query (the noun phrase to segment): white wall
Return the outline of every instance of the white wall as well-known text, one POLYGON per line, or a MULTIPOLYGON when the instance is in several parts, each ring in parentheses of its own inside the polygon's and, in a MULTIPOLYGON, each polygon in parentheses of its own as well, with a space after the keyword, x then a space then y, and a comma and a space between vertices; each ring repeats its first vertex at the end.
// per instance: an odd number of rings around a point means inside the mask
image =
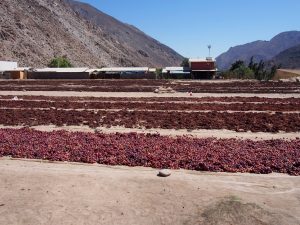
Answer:
POLYGON ((0 71, 5 71, 13 69, 18 67, 18 63, 17 62, 1 61, 0 62, 0 71))

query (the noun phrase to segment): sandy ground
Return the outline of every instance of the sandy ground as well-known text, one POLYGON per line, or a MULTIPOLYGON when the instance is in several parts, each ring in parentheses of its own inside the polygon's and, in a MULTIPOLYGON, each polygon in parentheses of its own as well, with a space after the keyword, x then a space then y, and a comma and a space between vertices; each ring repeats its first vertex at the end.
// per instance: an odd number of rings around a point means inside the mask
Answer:
POLYGON ((300 224, 300 178, 281 174, 261 175, 214 173, 207 173, 191 171, 172 171, 172 175, 167 178, 157 177, 157 170, 148 168, 106 167, 108 166, 59 163, 0 159, 0 225, 62 224, 66 225, 113 224, 152 224, 216 224, 220 225, 235 224, 251 225, 255 224, 290 225, 300 224))
MULTIPOLYGON (((127 112, 177 112, 194 113, 192 112, 201 113, 206 113, 215 112, 215 110, 171 110, 167 109, 165 110, 153 109, 155 110, 147 109, 126 109, 127 112)), ((61 108, 54 108, 54 109, 62 111, 90 111, 97 112, 101 111, 112 112, 116 112, 124 110, 124 108, 109 109, 105 109, 89 108, 88 109, 84 108, 69 109, 61 108)), ((250 110, 246 111, 236 110, 218 110, 219 113, 264 113, 275 114, 279 111, 265 110, 250 110)), ((27 110, 30 108, 20 107, 0 107, 1 110, 9 109, 10 110, 27 110)), ((289 114, 300 113, 300 111, 280 111, 280 113, 287 114, 289 114)), ((35 110, 50 110, 53 108, 32 108, 35 110)))
MULTIPOLYGON (((154 134, 158 133, 163 136, 171 136, 169 137, 184 136, 182 135, 198 138, 219 138, 223 139, 232 138, 239 139, 262 140, 283 139, 288 140, 292 140, 300 137, 300 132, 292 132, 288 133, 284 132, 275 133, 259 132, 237 132, 229 130, 207 130, 205 129, 195 130, 177 129, 179 130, 171 129, 149 129, 127 128, 118 126, 107 128, 105 127, 91 128, 87 126, 68 126, 58 127, 54 125, 41 125, 37 126, 32 126, 31 128, 36 130, 48 132, 52 131, 65 130, 71 132, 99 132, 107 134, 122 133, 129 133, 133 132, 140 133, 149 133, 154 134)), ((13 129, 20 129, 25 127, 23 126, 6 126, 0 125, 0 129, 4 129, 8 128, 13 129)))
MULTIPOLYGON (((83 92, 65 91, 67 92, 59 91, 0 91, 0 95, 26 96, 50 96, 73 97, 73 96, 80 97, 189 97, 189 93, 171 93, 157 94, 150 92, 83 92)), ((191 98, 196 97, 254 97, 277 98, 292 98, 290 97, 300 98, 300 93, 290 94, 260 94, 252 93, 254 94, 238 93, 234 94, 234 93, 225 94, 221 93, 194 93, 191 98)))

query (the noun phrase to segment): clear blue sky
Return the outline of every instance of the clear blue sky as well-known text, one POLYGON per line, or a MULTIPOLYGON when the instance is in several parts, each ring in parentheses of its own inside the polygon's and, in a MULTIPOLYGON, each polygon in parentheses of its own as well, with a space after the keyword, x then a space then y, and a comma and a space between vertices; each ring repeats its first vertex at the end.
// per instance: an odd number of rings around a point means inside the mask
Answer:
POLYGON ((300 0, 80 0, 89 3, 104 12, 124 22, 134 25, 146 33, 172 48, 181 54, 187 57, 204 57, 208 55, 207 45, 212 44, 212 55, 215 57, 235 45, 242 44, 256 40, 268 40, 280 32, 294 30, 300 30, 300 0))

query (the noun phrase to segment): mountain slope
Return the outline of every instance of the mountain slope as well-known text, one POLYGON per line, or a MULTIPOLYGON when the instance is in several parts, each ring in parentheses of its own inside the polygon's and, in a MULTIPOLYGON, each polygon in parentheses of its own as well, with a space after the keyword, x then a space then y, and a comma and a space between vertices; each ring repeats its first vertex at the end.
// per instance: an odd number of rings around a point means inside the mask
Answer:
POLYGON ((256 61, 262 60, 266 61, 271 59, 281 52, 296 45, 300 44, 300 31, 291 31, 289 32, 284 32, 279 34, 273 38, 269 41, 257 41, 243 45, 236 46, 231 48, 226 52, 222 54, 216 58, 219 69, 223 70, 224 69, 228 69, 232 63, 233 63, 237 60, 243 60, 248 62, 253 55, 256 61))
POLYGON ((180 64, 182 57, 176 52, 139 31, 131 26, 124 24, 86 4, 78 3, 73 1, 61 0, 0 0, 0 60, 10 60, 19 61, 21 66, 30 66, 39 67, 47 65, 50 60, 55 56, 59 56, 66 55, 75 66, 87 66, 91 67, 110 66, 161 66, 176 65, 180 64), (119 30, 129 33, 130 37, 126 39, 119 37, 125 33, 113 32, 119 30), (136 35, 138 35, 139 42, 133 45, 127 40, 129 39, 137 40, 136 35), (92 19, 95 15, 102 23, 96 23, 92 19))
POLYGON ((78 12, 82 17, 91 22, 102 29, 106 33, 116 40, 124 46, 138 58, 142 58, 145 63, 148 61, 154 62, 155 65, 178 65, 182 62, 182 57, 177 53, 173 50, 157 41, 139 30, 133 26, 121 22, 102 12, 88 4, 77 1, 71 0, 64 0, 72 7, 74 11, 78 12))
POLYGON ((272 64, 281 65, 282 68, 289 69, 300 69, 300 45, 297 45, 282 52, 273 58, 271 62, 272 64))

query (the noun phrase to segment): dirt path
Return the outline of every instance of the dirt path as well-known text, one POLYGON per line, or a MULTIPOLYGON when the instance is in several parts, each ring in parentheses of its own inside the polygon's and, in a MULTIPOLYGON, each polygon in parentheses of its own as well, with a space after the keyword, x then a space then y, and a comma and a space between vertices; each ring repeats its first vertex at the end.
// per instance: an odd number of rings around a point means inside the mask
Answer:
POLYGON ((28 225, 35 224, 70 224, 75 225, 80 224, 132 224, 220 224, 224 225, 231 224, 242 225, 269 224, 292 225, 300 224, 300 178, 277 174, 263 175, 212 173, 206 173, 187 171, 172 171, 172 175, 167 178, 156 177, 157 171, 149 168, 110 167, 106 166, 41 162, 0 159, 0 224, 28 225))
MULTIPOLYGON (((50 131, 64 130, 72 132, 95 132, 95 131, 108 134, 115 133, 129 133, 133 132, 140 133, 149 133, 154 134, 158 133, 163 136, 169 136, 173 137, 186 135, 188 136, 192 136, 196 138, 220 138, 224 139, 229 138, 241 139, 260 140, 285 139, 288 140, 292 140, 297 138, 300 139, 300 132, 293 132, 289 133, 283 132, 276 133, 256 132, 237 132, 229 130, 204 130, 206 129, 199 130, 195 130, 177 129, 179 130, 171 129, 147 129, 129 128, 114 126, 107 128, 105 127, 91 128, 87 126, 67 126, 59 127, 52 125, 42 125, 38 126, 32 126, 31 128, 36 130, 49 132, 50 131)), ((6 126, 0 125, 0 129, 10 128, 17 129, 24 128, 24 126, 6 126)))
MULTIPOLYGON (((152 109, 154 110, 148 109, 126 109, 119 107, 121 108, 106 109, 100 108, 67 108, 69 109, 63 108, 55 108, 56 110, 63 111, 90 111, 97 112, 101 111, 108 112, 118 112, 124 110, 128 112, 173 112, 194 113, 196 112, 201 113, 206 113, 215 112, 215 110, 182 110, 162 109, 152 109)), ((264 113, 275 114, 279 111, 271 110, 250 110, 246 111, 236 110, 218 110, 218 112, 223 113, 264 113)), ((1 111, 6 109, 11 110, 26 110, 29 108, 27 107, 0 107, 1 111)), ((289 114, 300 113, 300 111, 280 111, 280 113, 285 114, 289 114)), ((32 108, 28 107, 31 109, 36 110, 49 110, 54 109, 49 107, 41 108, 32 108)))
MULTIPOLYGON (((157 94, 150 92, 85 92, 63 91, 0 91, 0 95, 24 96, 50 96, 73 97, 73 96, 80 97, 190 97, 188 93, 173 93, 157 94)), ((219 93, 194 93, 191 98, 195 97, 199 98, 200 97, 254 97, 277 98, 289 98, 293 97, 296 98, 300 98, 300 93, 290 94, 259 94, 255 93, 251 94, 237 93, 236 94, 232 93, 227 94, 219 93)))

